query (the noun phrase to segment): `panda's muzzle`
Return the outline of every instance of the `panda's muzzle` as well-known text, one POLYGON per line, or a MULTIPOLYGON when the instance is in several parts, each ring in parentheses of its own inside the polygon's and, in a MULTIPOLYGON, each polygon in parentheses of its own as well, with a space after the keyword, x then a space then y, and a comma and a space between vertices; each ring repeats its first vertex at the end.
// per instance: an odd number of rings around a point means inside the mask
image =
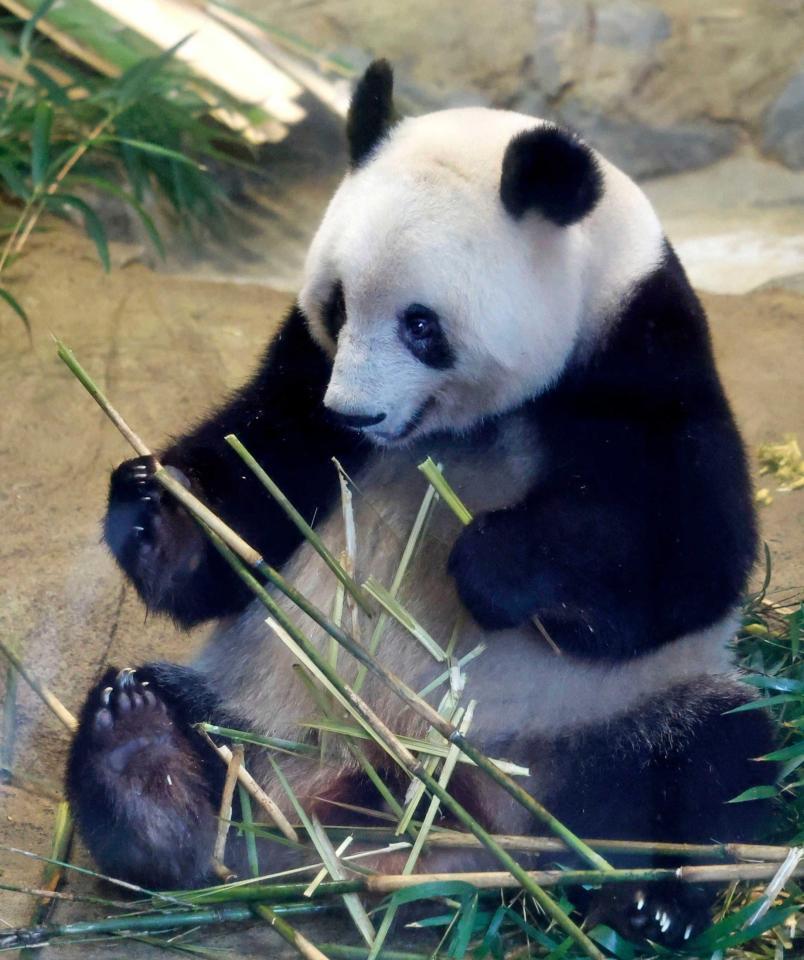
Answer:
POLYGON ((341 427, 358 430, 379 424, 387 418, 385 413, 373 414, 366 414, 342 412, 333 408, 327 408, 327 415, 329 420, 336 425, 341 427))

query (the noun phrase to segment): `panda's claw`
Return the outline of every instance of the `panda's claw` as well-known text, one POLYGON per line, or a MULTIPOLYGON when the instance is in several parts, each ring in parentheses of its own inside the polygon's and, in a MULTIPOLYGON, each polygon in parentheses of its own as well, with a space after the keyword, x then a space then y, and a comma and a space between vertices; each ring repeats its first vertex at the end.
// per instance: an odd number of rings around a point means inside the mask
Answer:
POLYGON ((631 890, 626 889, 602 891, 597 897, 593 910, 596 919, 608 924, 624 937, 636 941, 650 941, 668 948, 679 948, 700 933, 709 923, 710 894, 701 888, 675 882, 654 884, 631 890))

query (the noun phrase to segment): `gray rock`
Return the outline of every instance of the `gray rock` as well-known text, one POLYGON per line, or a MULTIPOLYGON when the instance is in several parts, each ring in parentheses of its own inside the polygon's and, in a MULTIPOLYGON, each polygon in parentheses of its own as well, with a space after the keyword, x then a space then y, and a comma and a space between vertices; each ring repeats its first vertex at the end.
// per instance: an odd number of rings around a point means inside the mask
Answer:
POLYGON ((651 5, 633 0, 614 0, 597 8, 595 15, 595 39, 598 43, 625 48, 632 53, 648 53, 671 34, 671 24, 666 14, 651 5))
POLYGON ((576 130, 597 149, 613 162, 637 179, 679 172, 704 166, 730 154, 736 146, 739 131, 734 126, 716 123, 703 119, 683 122, 665 126, 653 126, 636 120, 615 118, 603 115, 578 100, 570 99, 561 105, 557 115, 560 121, 576 130))
POLYGON ((764 148, 793 169, 804 169, 804 63, 799 69, 767 112, 764 128, 764 148))

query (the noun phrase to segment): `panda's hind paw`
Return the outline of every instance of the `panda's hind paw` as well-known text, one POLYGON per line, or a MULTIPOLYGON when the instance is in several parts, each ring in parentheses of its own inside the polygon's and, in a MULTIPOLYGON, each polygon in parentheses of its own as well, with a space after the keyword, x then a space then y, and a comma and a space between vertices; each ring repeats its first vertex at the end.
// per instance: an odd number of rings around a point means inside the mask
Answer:
POLYGON ((86 720, 88 739, 93 749, 95 763, 103 766, 111 776, 125 776, 144 766, 149 767, 170 748, 176 732, 174 723, 167 706, 148 680, 140 677, 133 668, 123 668, 107 683, 96 688, 86 720))
POLYGON ((710 924, 711 895, 703 888, 677 882, 669 882, 630 887, 615 891, 610 889, 602 891, 597 897, 592 911, 596 919, 608 924, 627 939, 638 941, 650 941, 669 948, 683 948, 710 924))

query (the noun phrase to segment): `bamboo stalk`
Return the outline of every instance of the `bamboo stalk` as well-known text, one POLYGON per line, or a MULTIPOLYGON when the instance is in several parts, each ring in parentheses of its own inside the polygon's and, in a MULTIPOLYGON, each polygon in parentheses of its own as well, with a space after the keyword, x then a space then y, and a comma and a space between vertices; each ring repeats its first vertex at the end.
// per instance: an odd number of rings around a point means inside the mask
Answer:
MULTIPOLYGON (((264 810, 286 838, 295 842, 299 842, 298 834, 289 822, 276 803, 265 792, 241 763, 237 771, 237 778, 240 783, 264 810)), ((228 766, 232 761, 232 752, 230 748, 224 745, 218 745, 202 730, 198 731, 204 736, 208 743, 228 766)))
MULTIPOLYGON (((80 938, 105 934, 147 933, 218 924, 249 921, 254 918, 254 908, 247 906, 223 906, 181 911, 152 913, 139 916, 126 916, 25 928, 9 929, 0 934, 0 949, 4 950, 17 948, 42 946, 53 940, 64 938, 80 938)), ((295 905, 277 905, 272 910, 273 915, 313 912, 316 907, 306 906, 304 910, 295 905)))
POLYGON ((221 796, 218 823, 218 828, 212 854, 213 862, 222 866, 226 869, 224 861, 226 844, 232 816, 232 805, 235 788, 243 761, 244 751, 242 743, 235 745, 227 764, 227 771, 221 796))
MULTIPOLYGON (((481 752, 466 741, 455 727, 443 718, 399 678, 376 662, 366 649, 343 630, 330 622, 327 617, 294 588, 253 549, 161 466, 154 475, 186 508, 223 541, 224 545, 245 562, 265 575, 300 608, 434 727, 471 759, 528 811, 539 819, 594 867, 605 869, 608 865, 604 859, 589 848, 543 806, 520 787, 481 752)), ((61 358, 137 452, 144 456, 151 456, 150 451, 112 406, 69 349, 55 337, 61 358)), ((276 604, 252 577, 252 588, 257 595, 269 599, 271 609, 276 604)))
POLYGON ((256 905, 255 912, 270 924, 283 939, 297 950, 307 960, 329 960, 329 958, 286 921, 274 911, 265 905, 256 905))
MULTIPOLYGON (((398 757, 409 774, 423 780, 430 791, 472 832, 512 874, 566 933, 570 935, 587 955, 600 960, 603 955, 590 939, 555 902, 502 847, 498 845, 471 815, 441 787, 412 754, 398 742, 391 731, 357 694, 341 680, 243 564, 238 555, 237 545, 231 539, 232 531, 205 507, 205 515, 214 518, 213 525, 227 533, 221 538, 224 555, 236 571, 260 598, 270 612, 298 645, 398 757)), ((552 830, 557 826, 569 842, 583 850, 583 855, 597 866, 604 868, 609 866, 604 859, 580 843, 579 839, 498 769, 478 750, 472 747, 470 756, 517 799, 529 808, 538 809, 552 830)), ((362 660, 392 688, 408 694, 402 698, 418 707, 418 711, 434 713, 440 732, 449 729, 448 739, 464 752, 471 749, 456 728, 442 720, 435 711, 397 678, 383 670, 359 643, 349 637, 349 645, 362 654, 362 660)), ((108 414, 113 409, 71 353, 59 342, 59 355, 85 386, 92 385, 91 394, 108 414)), ((176 481, 181 490, 180 500, 186 505, 196 504, 197 500, 176 481)), ((245 555, 252 558, 256 551, 249 547, 245 555)), ((259 568, 263 561, 259 557, 259 563, 250 564, 259 568)), ((338 630, 346 640, 347 634, 338 630)), ((207 517, 199 515, 205 523, 207 517)))
MULTIPOLYGON (((463 503, 444 477, 439 467, 429 456, 423 463, 419 465, 419 469, 426 477, 430 483, 453 511, 464 527, 473 521, 473 516, 463 503)), ((562 651, 552 638, 538 615, 532 614, 531 621, 543 638, 548 644, 556 655, 562 655, 562 651)))
POLYGON ((288 498, 235 435, 229 434, 224 439, 233 449, 254 474, 263 486, 279 505, 294 525, 321 557, 332 572, 367 615, 372 616, 373 611, 365 593, 341 565, 316 532, 304 519, 288 498))
POLYGON ((294 644, 327 679, 343 698, 374 732, 409 775, 423 781, 430 792, 439 797, 444 806, 448 808, 518 880, 543 909, 578 945, 587 955, 598 960, 603 960, 603 955, 591 940, 541 887, 530 879, 527 872, 501 847, 494 842, 488 833, 429 773, 424 765, 404 747, 380 718, 330 667, 327 661, 296 627, 294 623, 268 593, 249 572, 243 563, 222 543, 217 543, 226 559, 261 600, 294 644))
MULTIPOLYGON (((657 882, 671 880, 694 884, 703 883, 727 884, 736 881, 755 881, 773 878, 779 868, 777 863, 741 863, 685 866, 674 868, 649 868, 615 869, 607 871, 585 870, 551 870, 529 871, 529 876, 542 887, 585 885, 602 885, 638 882, 657 882)), ((505 889, 520 886, 510 874, 504 871, 484 871, 486 872, 424 873, 409 875, 372 875, 365 878, 366 891, 384 895, 424 883, 465 881, 480 889, 505 889)), ((804 865, 799 864, 789 875, 795 877, 804 876, 804 865)))
POLYGON ((9 648, 1 638, 0 641, 0 650, 16 670, 45 704, 71 733, 75 733, 78 727, 78 723, 75 717, 50 690, 47 686, 30 673, 16 653, 9 648))

